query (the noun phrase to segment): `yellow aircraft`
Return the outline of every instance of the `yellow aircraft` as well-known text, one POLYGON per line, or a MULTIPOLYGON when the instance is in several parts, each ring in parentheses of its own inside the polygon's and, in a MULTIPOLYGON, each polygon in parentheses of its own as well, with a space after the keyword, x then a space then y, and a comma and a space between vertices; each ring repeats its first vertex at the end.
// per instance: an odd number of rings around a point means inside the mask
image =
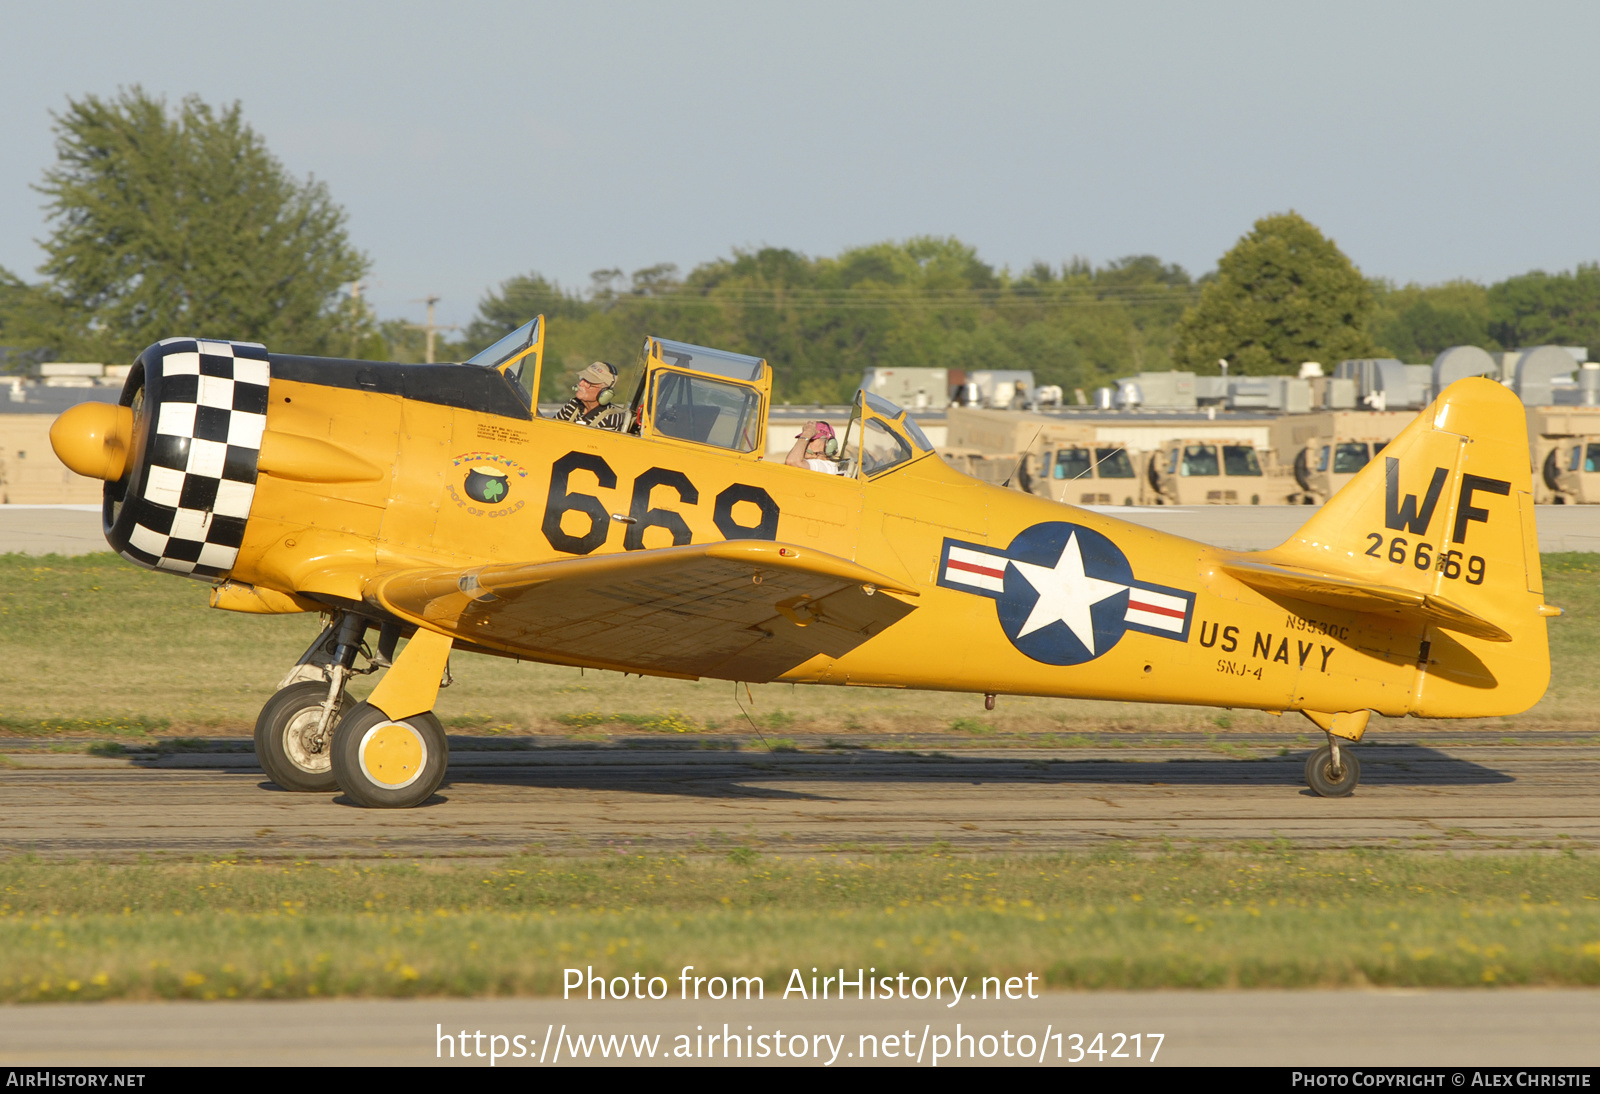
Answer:
POLYGON ((55 451, 73 471, 105 480, 103 525, 111 546, 133 563, 206 581, 213 607, 255 613, 323 612, 330 620, 259 714, 256 753, 272 781, 289 790, 340 790, 366 807, 412 807, 432 796, 447 771, 447 738, 432 711, 453 650, 662 676, 940 690, 1174 703, 1302 712, 1329 735, 1305 769, 1310 788, 1327 797, 1351 793, 1360 773, 1349 743, 1360 740, 1370 715, 1452 718, 1516 714, 1538 701, 1549 680, 1546 617, 1560 613, 1543 602, 1523 408, 1509 391, 1486 379, 1459 380, 1281 547, 1252 554, 1220 549, 973 479, 948 467, 904 410, 863 391, 829 474, 764 459, 771 373, 765 360, 652 337, 613 388, 612 430, 536 414, 545 326, 541 316, 464 364, 408 365, 269 354, 261 344, 169 338, 138 356, 118 406, 85 403, 62 415, 51 430, 55 451), (346 705, 351 674, 387 668, 366 702, 346 705))

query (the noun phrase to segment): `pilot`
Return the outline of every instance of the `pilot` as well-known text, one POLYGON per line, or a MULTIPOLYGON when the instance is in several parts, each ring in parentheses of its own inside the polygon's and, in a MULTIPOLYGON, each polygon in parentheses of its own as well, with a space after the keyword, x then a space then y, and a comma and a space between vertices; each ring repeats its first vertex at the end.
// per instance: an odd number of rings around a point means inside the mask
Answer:
POLYGON ((836 459, 839 449, 834 429, 829 423, 822 421, 808 421, 803 428, 785 459, 787 465, 835 475, 841 474, 842 470, 836 459))
POLYGON ((555 419, 621 432, 627 416, 625 408, 613 405, 615 384, 618 378, 618 369, 605 361, 595 361, 580 372, 573 397, 554 414, 555 419))

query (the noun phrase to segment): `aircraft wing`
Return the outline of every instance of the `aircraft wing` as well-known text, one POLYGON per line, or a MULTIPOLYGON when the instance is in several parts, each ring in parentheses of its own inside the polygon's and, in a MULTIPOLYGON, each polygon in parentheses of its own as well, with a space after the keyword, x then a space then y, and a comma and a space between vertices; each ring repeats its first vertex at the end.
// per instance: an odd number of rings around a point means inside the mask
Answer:
POLYGON ((683 677, 710 675, 754 682, 769 681, 818 655, 839 657, 908 615, 915 607, 896 597, 918 595, 878 573, 817 550, 764 541, 737 540, 526 564, 495 564, 464 569, 417 569, 376 576, 366 587, 366 598, 400 617, 454 634, 459 640, 547 661, 683 677))

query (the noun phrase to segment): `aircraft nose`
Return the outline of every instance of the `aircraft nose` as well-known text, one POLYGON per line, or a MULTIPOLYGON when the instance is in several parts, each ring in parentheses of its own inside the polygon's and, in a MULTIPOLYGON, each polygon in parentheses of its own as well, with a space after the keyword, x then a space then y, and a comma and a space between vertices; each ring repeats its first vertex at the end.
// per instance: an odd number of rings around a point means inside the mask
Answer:
POLYGON ((127 472, 134 431, 134 416, 131 408, 103 403, 87 402, 73 407, 57 418, 50 428, 50 442, 56 454, 66 466, 77 474, 114 483, 120 481, 127 472))

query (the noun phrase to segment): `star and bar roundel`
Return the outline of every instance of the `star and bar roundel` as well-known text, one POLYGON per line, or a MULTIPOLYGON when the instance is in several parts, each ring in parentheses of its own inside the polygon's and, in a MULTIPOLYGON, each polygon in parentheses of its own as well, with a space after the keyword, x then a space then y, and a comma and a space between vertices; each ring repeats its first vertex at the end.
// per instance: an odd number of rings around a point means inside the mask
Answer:
POLYGON ((1187 641, 1195 599, 1194 593, 1136 580, 1126 556, 1108 537, 1084 526, 1064 521, 1033 525, 1016 536, 1005 550, 952 539, 944 539, 938 578, 939 586, 994 598, 1002 631, 1017 649, 1035 661, 1062 666, 1082 664, 1105 654, 1130 630, 1179 641, 1187 641))

